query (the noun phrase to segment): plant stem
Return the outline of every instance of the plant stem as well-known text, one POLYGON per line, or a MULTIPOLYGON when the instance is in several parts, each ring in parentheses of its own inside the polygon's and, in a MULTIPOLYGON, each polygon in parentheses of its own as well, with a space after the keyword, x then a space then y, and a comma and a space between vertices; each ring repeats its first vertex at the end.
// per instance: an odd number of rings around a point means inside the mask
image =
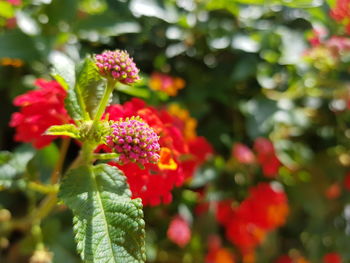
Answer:
POLYGON ((71 138, 64 138, 61 143, 60 149, 59 158, 51 175, 51 182, 52 184, 56 184, 59 180, 59 177, 61 173, 62 168, 67 151, 70 143, 71 138))
POLYGON ((96 159, 107 160, 111 159, 115 159, 119 157, 119 154, 115 153, 103 153, 99 154, 93 154, 93 158, 96 159))
POLYGON ((41 220, 47 216, 56 205, 57 203, 57 195, 55 192, 54 194, 50 194, 46 196, 44 200, 40 203, 40 205, 37 209, 33 211, 31 218, 33 223, 40 223, 41 220))
POLYGON ((37 192, 39 192, 44 194, 57 193, 58 191, 58 186, 57 184, 53 185, 45 185, 41 183, 35 182, 29 182, 27 186, 28 186, 28 188, 37 192))
POLYGON ((112 79, 108 79, 107 82, 106 88, 105 88, 103 96, 99 104, 97 112, 95 116, 94 121, 95 122, 101 119, 102 116, 108 103, 111 93, 113 92, 116 81, 112 79))

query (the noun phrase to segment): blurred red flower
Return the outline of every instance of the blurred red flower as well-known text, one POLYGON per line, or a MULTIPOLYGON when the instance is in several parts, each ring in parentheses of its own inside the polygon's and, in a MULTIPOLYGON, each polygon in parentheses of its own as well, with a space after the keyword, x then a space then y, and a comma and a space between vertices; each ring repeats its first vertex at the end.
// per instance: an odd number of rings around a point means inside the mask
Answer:
POLYGON ((283 255, 281 256, 277 259, 275 263, 293 263, 293 262, 292 258, 287 255, 283 255))
POLYGON ((218 221, 225 226, 227 238, 240 249, 244 253, 253 251, 256 246, 262 243, 267 233, 285 224, 287 216, 289 212, 288 201, 286 196, 282 189, 280 189, 278 185, 265 183, 261 183, 250 189, 250 195, 237 207, 232 207, 232 201, 227 200, 218 203, 216 213, 216 217, 218 221))
POLYGON ((349 191, 350 191, 350 172, 349 172, 345 175, 344 182, 344 188, 349 191))
POLYGON ((243 164, 251 164, 255 162, 255 157, 253 152, 245 145, 241 143, 237 143, 233 145, 232 152, 233 157, 239 162, 243 164))
POLYGON ((220 223, 224 225, 228 224, 234 215, 235 210, 234 209, 232 200, 224 200, 217 203, 216 212, 216 220, 220 223))
POLYGON ((170 96, 176 96, 178 92, 178 90, 183 89, 185 86, 185 81, 182 79, 178 77, 173 77, 169 75, 161 73, 156 72, 152 74, 150 78, 149 85, 151 89, 157 91, 161 91, 169 95, 170 96))
POLYGON ((329 186, 328 187, 325 192, 325 194, 328 200, 329 198, 330 200, 335 199, 339 197, 341 193, 341 188, 339 184, 340 183, 334 183, 329 186))
POLYGON ((341 257, 338 253, 334 252, 330 253, 326 253, 328 254, 324 255, 323 260, 324 263, 340 263, 342 262, 342 258, 341 257))
POLYGON ((170 240, 176 244, 181 247, 185 247, 187 245, 191 238, 191 231, 188 222, 181 217, 177 216, 171 221, 169 226, 168 228, 167 235, 169 239, 170 240))
POLYGON ((22 4, 22 0, 7 0, 7 2, 15 6, 21 5, 22 4))
POLYGON ((337 0, 335 6, 331 9, 330 14, 331 17, 335 20, 341 22, 345 22, 346 26, 347 32, 350 32, 349 30, 350 24, 348 20, 350 16, 350 0, 337 0))
POLYGON ((21 142, 31 142, 35 148, 39 149, 44 147, 51 143, 57 136, 53 136, 43 135, 48 128, 53 125, 58 125, 71 122, 71 120, 64 106, 64 100, 66 96, 66 91, 55 81, 47 81, 39 78, 34 84, 39 88, 37 89, 26 93, 15 98, 13 102, 15 106, 20 107, 20 112, 13 113, 10 122, 10 126, 16 129, 14 140, 21 142))
POLYGON ((211 251, 210 250, 206 257, 206 263, 236 263, 234 255, 231 251, 226 248, 219 248, 219 249, 211 251))
POLYGON ((281 164, 277 156, 273 145, 272 142, 265 138, 260 138, 255 139, 254 145, 254 149, 257 153, 257 157, 258 161, 262 167, 262 170, 265 177, 272 178, 277 176, 278 175, 278 171, 281 165, 281 164))

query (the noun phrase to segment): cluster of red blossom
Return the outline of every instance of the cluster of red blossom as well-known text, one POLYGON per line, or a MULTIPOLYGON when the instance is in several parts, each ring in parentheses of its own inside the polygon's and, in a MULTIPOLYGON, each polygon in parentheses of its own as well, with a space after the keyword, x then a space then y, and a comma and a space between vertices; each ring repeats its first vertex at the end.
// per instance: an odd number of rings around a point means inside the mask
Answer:
POLYGON ((229 240, 241 250, 244 262, 254 262, 254 251, 257 246, 262 243, 267 233, 285 224, 289 209, 287 197, 280 185, 277 183, 261 183, 256 186, 251 188, 249 196, 239 205, 235 205, 232 200, 228 200, 222 201, 217 204, 216 219, 226 228, 226 235, 229 240))
POLYGON ((19 96, 14 99, 14 105, 20 107, 20 111, 13 114, 9 125, 16 128, 15 139, 16 141, 23 142, 32 143, 35 148, 39 149, 44 147, 57 137, 44 135, 43 134, 51 125, 59 125, 71 122, 71 120, 64 106, 64 100, 66 96, 66 91, 55 81, 47 81, 39 78, 34 84, 39 88, 31 91, 19 96))
POLYGON ((182 79, 178 77, 173 77, 169 75, 156 72, 153 72, 150 78, 149 85, 152 90, 159 91, 163 92, 170 96, 176 96, 179 90, 183 89, 185 86, 185 81, 182 79))
POLYGON ((141 169, 138 165, 131 163, 124 165, 117 165, 120 169, 124 171, 129 183, 134 197, 141 197, 144 204, 157 205, 161 203, 168 203, 172 201, 171 191, 175 186, 179 186, 183 184, 185 180, 191 177, 198 166, 202 164, 212 153, 212 149, 205 138, 197 136, 193 138, 186 138, 184 135, 184 129, 185 125, 182 120, 175 115, 171 115, 166 109, 158 109, 146 105, 144 101, 135 98, 130 101, 122 105, 112 105, 105 110, 111 120, 117 120, 120 118, 130 117, 136 115, 140 116, 161 137, 159 141, 161 148, 159 164, 146 164, 145 169, 141 169))
POLYGON ((265 138, 257 138, 254 143, 254 149, 256 153, 256 157, 253 152, 250 148, 245 145, 241 143, 237 143, 233 145, 232 152, 233 157, 239 162, 243 164, 253 164, 257 163, 261 165, 264 176, 271 178, 276 176, 279 168, 281 164, 277 156, 272 142, 265 138))
POLYGON ((337 0, 337 1, 334 7, 332 8, 330 13, 331 17, 337 21, 342 22, 344 22, 346 26, 346 30, 349 34, 350 32, 350 20, 349 22, 350 14, 350 0, 337 0))
MULTIPOLYGON (((141 169, 137 164, 131 163, 124 165, 117 165, 124 171, 134 197, 141 197, 145 205, 157 205, 161 203, 168 203, 172 201, 172 196, 171 192, 174 187, 182 185, 186 179, 191 177, 198 166, 202 164, 212 153, 212 148, 205 138, 197 136, 185 136, 185 125, 184 120, 176 116, 176 112, 171 114, 165 109, 157 109, 153 107, 147 106, 145 102, 139 99, 133 99, 123 105, 112 105, 107 108, 105 117, 108 113, 109 120, 117 120, 138 115, 161 137, 159 142, 161 147, 160 160, 158 164, 146 164, 145 169, 141 169)), ((41 148, 47 146, 55 137, 42 134, 52 125, 58 125, 71 122, 72 121, 64 107, 64 100, 66 96, 66 92, 56 81, 47 81, 39 79, 35 83, 39 89, 31 91, 17 97, 14 101, 15 105, 21 107, 20 112, 13 113, 10 126, 16 128, 15 141, 28 142, 33 144, 37 148, 41 148)))
POLYGON ((343 182, 338 181, 333 183, 326 188, 325 193, 326 198, 330 200, 337 199, 342 193, 343 188, 348 191, 350 191, 350 172, 348 172, 345 176, 343 182))
POLYGON ((222 246, 222 243, 220 237, 216 235, 214 235, 208 237, 208 252, 206 256, 205 261, 207 263, 235 263, 235 257, 233 253, 228 249, 222 246))

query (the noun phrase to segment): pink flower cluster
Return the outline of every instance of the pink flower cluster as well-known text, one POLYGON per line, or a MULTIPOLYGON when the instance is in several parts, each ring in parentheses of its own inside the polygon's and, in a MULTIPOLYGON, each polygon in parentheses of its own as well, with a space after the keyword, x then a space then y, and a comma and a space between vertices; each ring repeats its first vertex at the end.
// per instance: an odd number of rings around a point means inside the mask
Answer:
POLYGON ((173 242, 179 246, 182 247, 186 246, 189 241, 190 241, 191 237, 191 231, 189 225, 186 220, 179 216, 176 216, 171 222, 168 229, 167 234, 168 238, 173 242))
POLYGON ((99 70, 101 75, 105 77, 114 79, 124 84, 131 84, 139 80, 139 70, 133 60, 126 51, 117 50, 115 51, 106 51, 101 54, 95 55, 95 63, 99 70))
POLYGON ((160 151, 159 138, 152 128, 151 129, 147 123, 143 122, 141 118, 137 116, 137 117, 126 118, 114 123, 111 125, 112 131, 112 135, 107 136, 107 145, 113 149, 116 152, 120 154, 119 159, 121 163, 125 163, 134 162, 142 164, 149 163, 156 163, 159 159, 160 155, 159 154, 160 151))
POLYGON ((265 138, 260 137, 255 140, 254 145, 254 149, 256 153, 256 157, 253 152, 250 148, 245 145, 241 143, 237 143, 233 145, 232 151, 232 155, 239 163, 246 164, 250 165, 256 163, 260 164, 262 169, 263 175, 270 178, 277 176, 281 163, 278 158, 276 154, 275 149, 271 141, 265 138))

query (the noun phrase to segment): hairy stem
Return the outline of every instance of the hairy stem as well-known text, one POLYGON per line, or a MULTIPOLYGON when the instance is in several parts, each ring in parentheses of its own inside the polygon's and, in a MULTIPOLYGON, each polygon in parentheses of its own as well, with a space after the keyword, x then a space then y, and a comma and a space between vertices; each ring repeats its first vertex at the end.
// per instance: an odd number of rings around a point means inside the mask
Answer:
POLYGON ((57 193, 58 191, 58 186, 57 184, 53 185, 45 185, 41 183, 35 182, 29 182, 28 185, 27 185, 30 190, 33 190, 40 193, 44 194, 57 193))
POLYGON ((56 184, 59 180, 59 177, 61 173, 63 165, 66 155, 70 142, 71 139, 69 138, 64 138, 61 143, 60 149, 59 158, 51 175, 51 182, 52 184, 56 184))
POLYGON ((33 211, 31 218, 33 223, 37 223, 41 222, 41 220, 47 216, 56 205, 57 203, 57 195, 55 192, 54 194, 50 194, 46 196, 37 209, 33 211))
POLYGON ((95 159, 106 160, 115 159, 119 157, 119 154, 115 153, 102 153, 100 154, 93 154, 93 158, 95 159))

